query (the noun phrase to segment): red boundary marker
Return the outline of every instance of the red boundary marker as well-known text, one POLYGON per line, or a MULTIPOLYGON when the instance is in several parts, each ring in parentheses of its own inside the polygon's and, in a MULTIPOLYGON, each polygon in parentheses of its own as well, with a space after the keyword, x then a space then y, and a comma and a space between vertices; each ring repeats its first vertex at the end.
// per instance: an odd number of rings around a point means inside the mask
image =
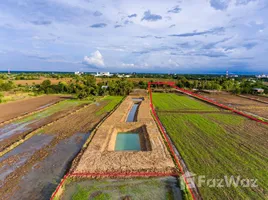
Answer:
POLYGON ((189 190, 190 193, 192 198, 195 200, 198 198, 194 195, 194 192, 190 186, 190 185, 187 180, 185 176, 184 175, 183 167, 181 165, 172 147, 171 141, 169 140, 164 128, 158 117, 158 116, 155 111, 153 104, 152 94, 151 89, 151 84, 164 84, 172 86, 175 86, 175 83, 173 82, 149 82, 148 85, 148 89, 150 97, 150 104, 151 110, 155 118, 157 123, 160 128, 161 132, 164 137, 166 141, 170 151, 181 173, 188 190, 189 190))
POLYGON ((168 172, 170 173, 160 172, 108 172, 100 173, 102 172, 97 173, 93 173, 83 172, 79 173, 73 172, 68 172, 63 178, 52 195, 50 199, 51 200, 53 200, 55 196, 56 196, 60 189, 63 185, 67 178, 72 177, 99 177, 114 178, 118 178, 122 177, 126 178, 131 177, 158 177, 173 176, 178 177, 179 175, 178 173, 174 173, 168 172))
POLYGON ((184 175, 184 172, 182 167, 172 147, 172 145, 165 131, 165 130, 156 113, 153 104, 153 100, 151 88, 151 85, 167 85, 172 87, 183 93, 194 97, 202 100, 211 104, 215 105, 224 109, 229 110, 235 113, 243 116, 255 121, 263 124, 268 125, 268 122, 263 121, 259 119, 246 114, 222 104, 217 103, 217 102, 204 97, 187 90, 180 88, 175 85, 175 82, 148 82, 148 89, 150 97, 150 105, 152 112, 163 135, 167 143, 171 153, 174 158, 176 163, 179 168, 179 169, 183 176, 184 181, 191 195, 194 200, 197 199, 193 191, 184 175))
MULTIPOLYGON (((235 113, 243 116, 255 121, 263 124, 268 125, 268 122, 263 121, 259 119, 246 114, 239 111, 231 108, 222 104, 217 103, 217 102, 204 97, 187 90, 177 87, 174 82, 149 82, 148 85, 148 89, 150 97, 150 107, 153 115, 160 129, 162 134, 166 141, 169 149, 171 153, 174 158, 177 165, 180 171, 183 176, 184 181, 193 199, 195 200, 198 198, 194 195, 194 191, 193 191, 184 175, 183 167, 181 165, 172 147, 171 141, 169 139, 162 124, 159 119, 155 111, 153 104, 152 98, 151 85, 167 85, 172 87, 185 94, 189 95, 207 102, 227 110, 229 110, 235 113)), ((178 174, 176 173, 172 173, 150 172, 124 172, 126 173, 118 172, 95 173, 80 173, 70 172, 65 175, 56 189, 52 195, 50 199, 53 200, 56 195, 61 187, 62 187, 65 181, 68 177, 95 177, 93 176, 102 177, 108 177, 112 178, 121 177, 150 177, 173 176, 178 176, 178 174)))

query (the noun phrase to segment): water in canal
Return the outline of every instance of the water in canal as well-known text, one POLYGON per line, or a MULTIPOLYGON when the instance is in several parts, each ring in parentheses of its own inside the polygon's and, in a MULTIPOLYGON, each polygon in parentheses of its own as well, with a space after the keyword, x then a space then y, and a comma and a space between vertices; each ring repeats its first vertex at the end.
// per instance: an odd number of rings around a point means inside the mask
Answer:
POLYGON ((139 104, 138 103, 134 103, 129 113, 127 120, 127 122, 135 122, 136 120, 136 118, 138 110, 139 104))
POLYGON ((141 150, 139 134, 137 133, 118 133, 116 139, 115 151, 139 151, 141 150))

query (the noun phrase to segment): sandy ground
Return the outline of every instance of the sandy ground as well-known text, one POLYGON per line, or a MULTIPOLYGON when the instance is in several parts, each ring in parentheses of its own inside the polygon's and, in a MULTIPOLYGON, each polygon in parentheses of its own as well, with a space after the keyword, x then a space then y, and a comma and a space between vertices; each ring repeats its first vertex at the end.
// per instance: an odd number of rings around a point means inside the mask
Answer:
POLYGON ((208 98, 213 100, 217 102, 228 106, 244 112, 248 114, 257 115, 264 118, 268 119, 268 104, 248 99, 234 95, 228 94, 208 94, 202 93, 201 95, 208 98))
POLYGON ((137 118, 137 122, 125 122, 129 112, 134 102, 133 102, 132 98, 139 96, 132 94, 126 98, 112 115, 108 117, 98 129, 95 134, 73 172, 95 173, 93 172, 175 172, 175 167, 173 161, 166 147, 156 124, 150 113, 149 100, 147 96, 143 95, 144 99, 139 107, 137 118), (139 134, 143 134, 144 139, 141 141, 142 151, 114 151, 115 141, 115 137, 118 132, 142 132, 139 134))
POLYGON ((50 95, 46 96, 43 96, 29 99, 12 102, 3 104, 0 104, 0 123, 25 114, 32 112, 36 110, 41 109, 46 106, 48 106, 62 100, 67 99, 63 97, 50 95))
POLYGON ((100 121, 106 114, 98 115, 94 114, 97 112, 107 104, 107 101, 100 101, 102 102, 92 104, 73 114, 59 120, 50 126, 45 128, 25 142, 11 151, 3 157, 0 157, 0 200, 13 199, 32 199, 49 199, 74 158, 78 153, 89 136, 91 131, 100 121))

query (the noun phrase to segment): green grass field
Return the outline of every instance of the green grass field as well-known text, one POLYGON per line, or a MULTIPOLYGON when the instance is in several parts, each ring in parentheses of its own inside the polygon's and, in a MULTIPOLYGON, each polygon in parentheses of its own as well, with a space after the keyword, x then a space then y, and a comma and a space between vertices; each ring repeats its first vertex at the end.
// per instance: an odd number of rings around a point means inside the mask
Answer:
POLYGON ((208 111, 212 111, 219 110, 215 107, 204 103, 203 102, 194 100, 193 98, 188 96, 184 96, 172 93, 165 93, 167 94, 161 93, 153 93, 154 106, 155 106, 157 110, 164 110, 168 111, 177 110, 195 110, 208 111))
POLYGON ((93 101, 83 100, 65 100, 53 105, 46 109, 42 111, 29 116, 22 119, 18 120, 18 122, 26 122, 43 118, 50 116, 60 111, 63 111, 69 108, 85 104, 88 104, 92 102, 93 101))
POLYGON ((110 112, 123 98, 123 96, 107 96, 102 99, 103 100, 105 101, 106 99, 108 102, 109 103, 100 110, 96 113, 96 115, 100 115, 104 113, 110 112))
MULTIPOLYGON (((257 183, 258 187, 242 187, 241 184, 237 187, 233 186, 227 188, 226 184, 222 187, 213 187, 212 183, 203 183, 199 189, 204 199, 268 199, 268 126, 262 125, 235 114, 210 113, 202 114, 192 113, 194 114, 170 113, 159 112, 158 115, 160 119, 191 172, 197 175, 205 175, 207 179, 224 179, 224 175, 228 177, 232 176, 250 179, 257 179, 257 183)), ((171 103, 168 105, 162 102, 157 102, 161 99, 165 99, 169 102, 174 102, 174 95, 158 94, 154 94, 154 104, 159 106, 159 110, 171 109, 178 109, 178 105, 171 103)), ((187 100, 180 103, 187 108, 192 105, 198 105, 200 102, 193 103, 186 98, 179 98, 187 100)))
POLYGON ((110 179, 96 180, 92 179, 77 181, 79 180, 69 181, 65 186, 65 190, 61 198, 63 200, 67 199, 78 200, 104 200, 125 199, 138 200, 142 199, 155 200, 172 200, 179 199, 180 195, 180 190, 178 186, 178 180, 173 177, 163 177, 161 178, 144 178, 122 179, 110 179))

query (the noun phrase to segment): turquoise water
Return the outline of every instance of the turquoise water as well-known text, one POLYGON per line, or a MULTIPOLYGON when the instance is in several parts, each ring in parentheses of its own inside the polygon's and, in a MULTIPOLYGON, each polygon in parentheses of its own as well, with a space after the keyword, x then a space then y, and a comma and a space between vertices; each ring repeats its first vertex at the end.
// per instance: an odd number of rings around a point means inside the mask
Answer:
POLYGON ((115 151, 139 151, 141 150, 140 143, 139 134, 137 133, 118 133, 116 139, 115 151))
POLYGON ((139 104, 133 104, 133 105, 129 113, 127 120, 127 122, 132 122, 136 121, 135 118, 137 110, 139 106, 139 104))

